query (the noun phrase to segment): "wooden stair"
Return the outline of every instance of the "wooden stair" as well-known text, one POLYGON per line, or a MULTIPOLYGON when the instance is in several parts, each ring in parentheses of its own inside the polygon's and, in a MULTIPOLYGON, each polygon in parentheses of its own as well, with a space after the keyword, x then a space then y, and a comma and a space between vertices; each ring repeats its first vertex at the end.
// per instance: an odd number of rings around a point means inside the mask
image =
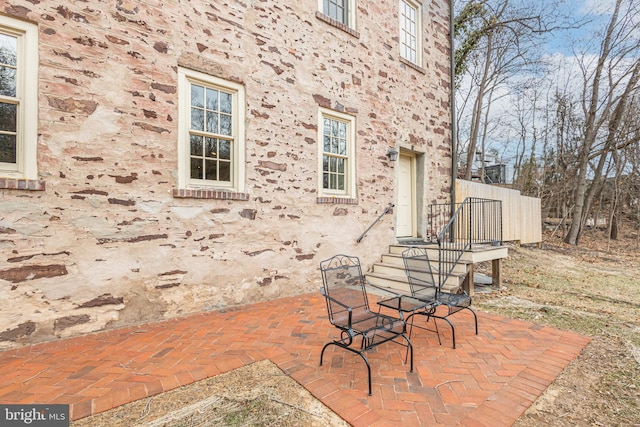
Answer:
MULTIPOLYGON (((472 250, 465 252, 443 286, 443 292, 457 292, 461 287, 473 295, 473 265, 480 262, 493 261, 493 277, 500 277, 500 263, 496 262, 508 256, 508 248, 504 246, 476 245, 472 250)), ((398 244, 389 246, 388 252, 382 255, 380 261, 373 264, 372 268, 365 276, 373 285, 394 290, 405 293, 411 293, 404 269, 402 253, 409 245, 398 244)), ((438 248, 436 244, 417 245, 426 248, 434 269, 437 269, 438 248)))

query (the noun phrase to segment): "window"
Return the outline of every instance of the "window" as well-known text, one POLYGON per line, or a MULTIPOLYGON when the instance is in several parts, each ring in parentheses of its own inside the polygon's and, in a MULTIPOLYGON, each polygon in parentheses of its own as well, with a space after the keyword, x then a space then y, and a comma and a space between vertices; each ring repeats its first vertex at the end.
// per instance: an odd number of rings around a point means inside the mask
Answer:
POLYGON ((421 9, 420 5, 408 0, 400 0, 399 6, 400 30, 400 53, 402 58, 421 67, 422 58, 421 53, 422 49, 421 36, 422 32, 421 17, 421 9))
POLYGON ((323 0, 323 11, 326 15, 335 20, 348 26, 349 26, 349 7, 348 0, 323 0))
POLYGON ((355 29, 355 0, 319 0, 320 4, 319 6, 324 14, 333 20, 346 26, 355 29))
POLYGON ((243 86, 198 72, 183 68, 178 69, 180 114, 178 143, 179 147, 179 188, 191 188, 220 189, 240 192, 244 191, 244 141, 245 99, 243 86))
POLYGON ((38 114, 37 96, 38 84, 38 31, 35 25, 0 15, 0 175, 13 178, 37 179, 37 158, 36 154, 38 114))
POLYGON ((320 196, 341 196, 355 198, 355 117, 321 108, 319 114, 318 138, 319 142, 319 182, 320 196))

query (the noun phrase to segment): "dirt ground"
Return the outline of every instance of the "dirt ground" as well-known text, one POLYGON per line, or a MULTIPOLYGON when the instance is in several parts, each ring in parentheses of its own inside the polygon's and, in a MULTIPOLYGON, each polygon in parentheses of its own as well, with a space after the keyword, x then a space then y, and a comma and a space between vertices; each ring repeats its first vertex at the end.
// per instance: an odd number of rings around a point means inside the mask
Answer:
MULTIPOLYGON (((504 283, 501 288, 491 286, 479 287, 473 302, 477 309, 580 333, 592 337, 592 341, 515 424, 516 427, 563 426, 640 426, 640 241, 634 235, 617 242, 608 242, 599 235, 587 232, 578 248, 563 244, 558 237, 547 236, 541 248, 510 246, 510 257, 503 264, 504 283)), ((132 403, 96 416, 73 422, 71 426, 173 426, 338 426, 347 424, 269 361, 263 361, 169 392, 132 403)), ((479 265, 477 271, 490 271, 490 266, 479 265)))
POLYGON ((157 427, 192 427, 247 426, 301 427, 349 426, 343 420, 314 397, 294 380, 288 376, 269 360, 264 360, 217 376, 155 396, 140 400, 91 417, 72 422, 70 426, 105 427, 130 427, 134 426, 157 427))
POLYGON ((561 426, 640 426, 640 241, 634 233, 617 242, 609 242, 596 232, 588 232, 577 247, 566 245, 558 238, 547 237, 542 248, 512 247, 503 268, 504 288, 474 297, 474 303, 478 309, 577 332, 593 338, 590 343, 545 392, 514 425, 518 427, 561 426))

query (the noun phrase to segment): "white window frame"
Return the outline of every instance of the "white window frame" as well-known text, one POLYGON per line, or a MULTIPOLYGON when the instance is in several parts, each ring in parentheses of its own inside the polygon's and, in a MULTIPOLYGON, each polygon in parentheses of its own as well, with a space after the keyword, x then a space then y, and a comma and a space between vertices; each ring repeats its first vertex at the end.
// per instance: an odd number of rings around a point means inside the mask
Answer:
POLYGON ((399 40, 400 56, 407 61, 421 67, 422 65, 422 36, 423 32, 422 15, 422 5, 416 1, 410 0, 399 0, 399 40), (408 21, 409 18, 406 15, 406 11, 410 9, 415 12, 415 22, 408 21), (415 50, 411 45, 411 40, 406 39, 415 38, 415 50), (416 25, 413 33, 407 23, 416 25), (411 57, 410 53, 415 53, 415 58, 411 57))
POLYGON ((356 118, 353 116, 324 108, 319 107, 318 114, 318 138, 318 193, 319 197, 337 197, 356 198, 356 151, 355 147, 356 137, 356 118), (347 123, 347 153, 344 190, 339 190, 325 189, 323 185, 323 167, 324 145, 324 133, 323 131, 325 118, 342 122, 347 123))
POLYGON ((238 192, 244 192, 245 182, 245 89, 243 85, 232 82, 200 72, 185 68, 178 67, 178 101, 179 105, 178 142, 178 189, 217 189, 238 192), (190 148, 191 100, 191 87, 192 83, 232 94, 232 121, 231 178, 231 182, 225 182, 202 179, 192 179, 190 175, 190 148))
POLYGON ((32 179, 38 179, 37 162, 38 113, 38 27, 34 24, 0 15, 0 33, 17 38, 16 91, 16 97, 0 96, 0 101, 17 104, 16 131, 16 163, 0 163, 0 176, 13 178, 32 179))
MULTIPOLYGON (((341 23, 354 30, 356 30, 356 0, 344 0, 347 5, 348 9, 347 14, 347 21, 346 23, 336 20, 341 23)), ((324 4, 325 0, 318 0, 318 10, 325 15, 331 18, 328 12, 324 8, 324 4)))

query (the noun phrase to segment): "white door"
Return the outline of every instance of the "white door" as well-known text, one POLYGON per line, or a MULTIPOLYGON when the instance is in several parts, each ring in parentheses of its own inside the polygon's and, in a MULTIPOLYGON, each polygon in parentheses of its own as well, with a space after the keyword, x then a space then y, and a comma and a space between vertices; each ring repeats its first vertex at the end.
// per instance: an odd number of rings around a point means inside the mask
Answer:
POLYGON ((414 184, 415 180, 415 157, 401 153, 400 152, 398 160, 398 191, 396 227, 396 237, 415 237, 414 205, 415 201, 415 188, 414 184))

